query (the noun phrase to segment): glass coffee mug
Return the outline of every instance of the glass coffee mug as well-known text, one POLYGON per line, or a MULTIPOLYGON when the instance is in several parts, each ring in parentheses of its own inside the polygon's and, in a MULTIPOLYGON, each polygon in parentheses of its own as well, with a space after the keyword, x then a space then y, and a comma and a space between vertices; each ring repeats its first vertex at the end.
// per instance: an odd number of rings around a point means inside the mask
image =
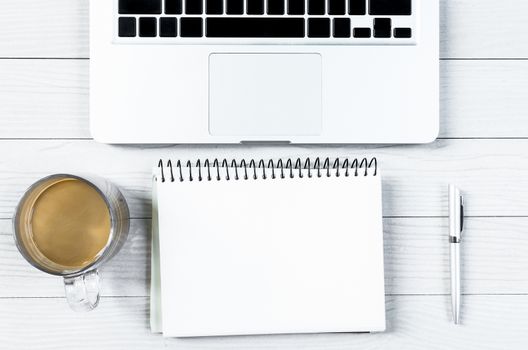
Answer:
POLYGON ((23 196, 18 205, 13 220, 15 241, 18 249, 27 261, 35 267, 47 273, 63 277, 67 301, 74 311, 88 311, 95 308, 99 301, 99 275, 97 269, 115 255, 125 242, 129 229, 129 210, 124 197, 117 187, 105 180, 94 176, 83 177, 67 174, 57 174, 43 178, 31 186, 23 196))

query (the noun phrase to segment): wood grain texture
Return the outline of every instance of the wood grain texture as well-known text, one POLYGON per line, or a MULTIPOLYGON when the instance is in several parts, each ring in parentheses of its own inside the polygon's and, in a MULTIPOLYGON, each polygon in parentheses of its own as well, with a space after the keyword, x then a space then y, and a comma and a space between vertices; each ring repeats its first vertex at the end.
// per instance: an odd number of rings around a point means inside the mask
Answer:
MULTIPOLYGON (((88 0, 1 0, 0 5, 0 57, 89 57, 88 0)), ((440 0, 441 12, 440 18, 441 44, 441 57, 448 58, 528 58, 528 23, 526 19, 528 3, 523 0, 496 1, 492 0, 440 0)))
POLYGON ((528 99, 528 61, 504 61, 486 60, 484 61, 442 61, 440 67, 440 137, 455 137, 459 138, 470 137, 528 137, 528 99))
POLYGON ((441 0, 441 137, 448 139, 421 146, 294 146, 290 147, 192 146, 103 146, 90 140, 52 140, 88 138, 88 70, 89 60, 88 15, 89 0, 1 0, 0 5, 0 140, 0 190, 0 349, 13 349, 298 349, 525 349, 528 342, 528 143, 528 3, 524 0, 441 0), (316 156, 347 157, 378 156, 384 179, 384 231, 388 332, 374 335, 327 334, 213 338, 177 340, 150 334, 148 325, 150 193, 150 170, 159 157, 189 158, 275 158, 316 156), (14 207, 24 190, 37 179, 51 173, 52 172, 94 173, 109 178, 123 189, 133 215, 131 234, 123 250, 102 270, 104 299, 96 311, 86 314, 72 313, 66 304, 61 280, 34 269, 25 262, 14 245, 10 220, 14 207), (448 254, 446 240, 446 185, 449 181, 456 183, 465 191, 468 217, 464 234, 462 326, 455 327, 450 322, 448 254))
POLYGON ((10 218, 17 202, 27 187, 41 177, 58 172, 93 173, 108 178, 122 188, 129 204, 133 218, 149 218, 151 203, 151 170, 160 158, 188 159, 209 158, 263 158, 348 157, 377 156, 383 177, 384 216, 447 216, 447 183, 457 183, 466 192, 467 216, 528 216, 528 139, 508 140, 440 140, 428 145, 398 146, 295 146, 285 147, 236 145, 230 146, 114 146, 99 144, 93 141, 26 141, 8 140, 0 141, 0 167, 0 218, 10 218))
POLYGON ((89 114, 88 110, 89 76, 88 61, 80 60, 0 60, 0 138, 89 138, 89 114))
POLYGON ((492 0, 440 0, 441 11, 440 22, 440 56, 444 58, 528 58, 528 37, 524 34, 528 32, 528 22, 525 17, 528 12, 528 2, 521 0, 496 1, 492 0))
MULTIPOLYGON (((0 60, 0 126, 0 138, 90 138, 88 101, 89 97, 88 60, 0 60)), ((528 61, 442 61, 440 66, 441 70, 441 137, 528 137, 528 106, 526 98, 528 94, 528 61)))
POLYGON ((49 0, 45 1, 35 0, 1 0, 0 5, 0 57, 56 57, 65 58, 88 57, 89 49, 89 0, 49 0))
POLYGON ((462 326, 453 325, 450 318, 448 296, 398 296, 388 298, 386 302, 387 318, 387 332, 375 334, 328 334, 224 337, 184 339, 166 339, 148 332, 148 300, 144 298, 105 298, 98 309, 88 314, 80 314, 70 311, 64 299, 1 299, 0 340, 3 349, 36 349, 43 350, 96 349, 282 349, 338 350, 367 349, 411 349, 452 350, 524 349, 528 339, 525 325, 528 320, 528 296, 466 296, 463 301, 462 316, 462 326))
MULTIPOLYGON (((466 222, 466 229, 464 233, 463 266, 462 277, 463 293, 472 294, 528 294, 528 218, 468 218, 466 222)), ((447 218, 385 218, 384 222, 385 278, 386 293, 390 295, 415 294, 449 294, 449 254, 447 242, 447 218)), ((102 294, 106 296, 149 296, 150 219, 132 219, 130 236, 121 252, 107 265, 101 270, 102 282, 102 294)), ((18 252, 14 244, 10 220, 0 220, 0 298, 11 297, 62 297, 64 293, 61 279, 41 272, 29 265, 18 252)))
MULTIPOLYGON (((149 295, 150 281, 150 220, 133 220, 128 238, 120 253, 101 269, 101 277, 102 295, 109 296, 144 296, 149 295)), ((16 248, 12 234, 12 227, 11 220, 0 220, 0 287, 0 298, 5 297, 64 297, 64 288, 62 279, 45 273, 38 270, 25 261, 16 248)))

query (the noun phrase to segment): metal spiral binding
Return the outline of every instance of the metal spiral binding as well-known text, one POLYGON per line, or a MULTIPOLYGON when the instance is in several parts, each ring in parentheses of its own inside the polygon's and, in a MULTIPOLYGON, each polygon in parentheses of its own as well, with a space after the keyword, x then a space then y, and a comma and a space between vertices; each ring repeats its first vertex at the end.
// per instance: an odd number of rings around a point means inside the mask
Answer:
POLYGON ((331 162, 330 158, 315 158, 313 162, 309 157, 304 160, 300 158, 274 161, 270 160, 266 163, 263 159, 238 162, 234 159, 230 161, 226 159, 219 160, 215 158, 212 162, 208 159, 204 160, 198 160, 193 164, 190 160, 184 163, 178 159, 175 166, 170 159, 164 164, 163 158, 159 161, 158 165, 162 182, 189 181, 205 181, 236 180, 263 179, 303 178, 306 174, 310 179, 314 176, 320 177, 361 176, 377 176, 377 159, 374 157, 369 159, 365 158, 359 159, 343 159, 338 158, 331 162))

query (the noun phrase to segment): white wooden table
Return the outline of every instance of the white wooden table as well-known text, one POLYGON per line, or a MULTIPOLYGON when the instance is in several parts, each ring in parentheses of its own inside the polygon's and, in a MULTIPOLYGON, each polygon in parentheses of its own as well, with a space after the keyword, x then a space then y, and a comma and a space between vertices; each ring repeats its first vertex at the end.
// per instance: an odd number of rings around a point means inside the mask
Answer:
POLYGON ((370 349, 527 349, 528 342, 528 3, 524 0, 441 0, 441 136, 435 143, 419 146, 300 146, 282 147, 200 146, 133 147, 101 145, 91 140, 88 128, 88 67, 89 63, 88 0, 0 0, 0 349, 156 349, 160 348, 203 349, 370 349), (194 159, 198 157, 265 157, 344 156, 377 156, 384 173, 384 207, 387 332, 373 335, 361 334, 293 335, 176 340, 150 334, 148 323, 150 195, 150 170, 156 159, 167 156, 194 159), (65 301, 62 281, 31 268, 18 253, 12 239, 11 217, 17 201, 27 186, 42 176, 63 171, 97 173, 112 180, 123 189, 131 207, 132 227, 130 238, 121 253, 103 271, 103 297, 99 308, 91 313, 77 314, 70 311, 65 301), (446 193, 447 182, 457 183, 465 192, 467 216, 464 248, 462 326, 454 326, 450 320, 446 193))

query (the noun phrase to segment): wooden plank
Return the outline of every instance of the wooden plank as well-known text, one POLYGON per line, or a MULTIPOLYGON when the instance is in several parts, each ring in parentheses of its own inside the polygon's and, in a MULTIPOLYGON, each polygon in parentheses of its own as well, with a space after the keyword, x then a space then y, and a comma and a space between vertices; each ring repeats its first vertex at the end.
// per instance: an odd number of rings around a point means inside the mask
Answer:
MULTIPOLYGON (((467 218, 464 234, 463 265, 462 277, 463 293, 470 294, 528 294, 528 218, 467 218)), ((385 218, 384 226, 386 293, 390 295, 417 294, 450 294, 449 255, 447 240, 447 218, 385 218)), ((106 266, 101 270, 102 282, 102 294, 106 296, 149 296, 150 244, 150 220, 137 219, 132 221, 130 236, 122 251, 106 266)), ((0 288, 0 297, 60 297, 64 295, 62 282, 59 278, 42 273, 28 264, 17 251, 13 241, 10 220, 0 220, 0 288)))
MULTIPOLYGON (((528 278, 524 274, 528 267, 528 218, 472 218, 465 219, 464 225, 462 257, 462 293, 471 294, 519 294, 528 293, 528 278)), ((399 218, 397 219, 384 219, 384 243, 386 290, 387 294, 450 294, 449 247, 447 242, 448 218, 399 218)))
POLYGON ((528 340, 528 334, 525 330, 528 319, 528 296, 468 296, 463 299, 462 325, 458 326, 451 324, 449 301, 447 296, 401 296, 388 298, 386 302, 387 318, 387 332, 373 334, 324 334, 226 337, 179 339, 166 339, 149 333, 148 318, 149 311, 147 298, 104 298, 98 309, 89 313, 75 313, 70 310, 63 299, 0 299, 2 314, 0 321, 0 340, 3 349, 51 349, 120 349, 283 349, 332 349, 336 350, 369 349, 460 349, 466 350, 497 349, 524 349, 528 340))
POLYGON ((89 0, 49 0, 45 1, 35 0, 1 0, 0 5, 0 57, 89 57, 89 0))
MULTIPOLYGON (((133 220, 129 236, 120 253, 101 269, 101 290, 103 296, 144 296, 149 295, 150 283, 150 220, 133 220)), ((61 278, 49 275, 36 269, 26 262, 17 249, 13 241, 11 220, 0 220, 0 286, 0 297, 64 297, 64 286, 61 278)))
POLYGON ((40 178, 56 172, 94 173, 109 179, 122 188, 131 208, 131 215, 136 218, 150 218, 151 170, 160 158, 170 157, 183 159, 212 158, 259 158, 352 157, 377 156, 383 174, 384 216, 447 216, 447 183, 456 183, 466 192, 467 216, 528 216, 528 184, 526 180, 528 172, 528 139, 508 140, 440 140, 429 145, 385 146, 340 146, 328 147, 306 146, 275 147, 271 146, 195 146, 114 146, 99 144, 93 141, 26 141, 8 140, 0 141, 2 171, 0 175, 0 218, 10 218, 17 202, 27 187, 40 178))
MULTIPOLYGON (((2 0, 0 4, 0 57, 89 57, 88 0, 2 0)), ((525 15, 528 11, 528 3, 523 0, 495 1, 491 0, 481 0, 477 2, 465 0, 441 0, 440 28, 441 34, 441 58, 511 58, 528 57, 528 22, 525 15)))
POLYGON ((441 61, 440 112, 440 137, 528 137, 528 75, 528 61, 489 61, 441 61))
POLYGON ((82 60, 0 60, 0 120, 0 138, 90 138, 88 110, 89 86, 88 61, 82 60))
POLYGON ((528 12, 528 2, 521 0, 511 0, 505 1, 483 0, 476 1, 466 0, 441 0, 440 5, 440 56, 444 58, 528 58, 528 38, 525 34, 528 30, 528 22, 525 17, 528 12))
MULTIPOLYGON (((0 60, 0 116, 0 138, 90 138, 88 101, 89 95, 88 60, 0 60)), ((525 97, 528 96, 528 61, 441 61, 441 137, 528 137, 528 103, 525 97)))

